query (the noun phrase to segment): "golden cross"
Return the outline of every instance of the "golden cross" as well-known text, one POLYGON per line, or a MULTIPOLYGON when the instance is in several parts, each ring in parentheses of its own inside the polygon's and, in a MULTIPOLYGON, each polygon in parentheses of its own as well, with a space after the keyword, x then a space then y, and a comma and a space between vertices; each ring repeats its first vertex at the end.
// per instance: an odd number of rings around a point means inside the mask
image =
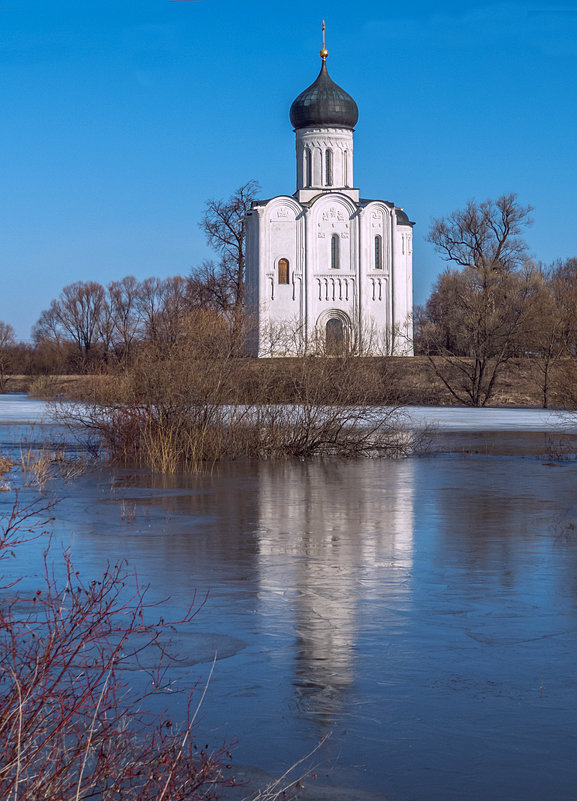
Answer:
POLYGON ((328 55, 328 52, 325 45, 325 22, 323 19, 322 28, 322 48, 320 52, 321 58, 325 61, 328 55))

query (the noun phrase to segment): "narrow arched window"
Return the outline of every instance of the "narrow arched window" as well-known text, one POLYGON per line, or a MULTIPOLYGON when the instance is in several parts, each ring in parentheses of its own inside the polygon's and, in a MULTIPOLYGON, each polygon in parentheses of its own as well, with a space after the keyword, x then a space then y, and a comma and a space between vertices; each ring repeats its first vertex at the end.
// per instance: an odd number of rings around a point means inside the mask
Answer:
POLYGON ((310 149, 311 148, 307 148, 305 152, 306 172, 306 183, 307 187, 312 186, 312 153, 310 149))
POLYGON ((325 152, 325 186, 331 186, 333 182, 332 179, 332 151, 328 149, 325 152))
POLYGON ((278 263, 278 284, 289 284, 289 261, 285 258, 281 258, 278 263))
POLYGON ((348 185, 348 151, 345 150, 343 154, 343 184, 346 188, 348 185))
POLYGON ((331 237, 331 250, 330 259, 331 269, 339 269, 339 250, 340 240, 338 234, 333 234, 331 237))
POLYGON ((382 269, 383 265, 382 260, 382 238, 380 235, 376 235, 374 239, 374 265, 375 269, 382 269))

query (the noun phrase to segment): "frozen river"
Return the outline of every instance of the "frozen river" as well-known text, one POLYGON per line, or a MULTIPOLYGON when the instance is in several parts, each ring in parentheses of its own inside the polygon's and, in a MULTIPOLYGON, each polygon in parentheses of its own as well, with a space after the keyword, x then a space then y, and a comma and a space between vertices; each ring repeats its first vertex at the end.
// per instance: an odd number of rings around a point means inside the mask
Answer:
MULTIPOLYGON (((68 483, 53 482, 47 491, 61 499, 53 514, 56 539, 70 546, 78 569, 96 577, 110 559, 127 558, 154 595, 177 611, 188 604, 195 589, 210 594, 193 628, 176 633, 180 662, 174 673, 181 687, 206 678, 214 652, 219 656, 203 709, 202 730, 214 744, 239 737, 233 761, 278 774, 329 735, 317 756, 319 783, 358 789, 346 793, 348 801, 368 797, 398 801, 544 801, 573 801, 577 782, 577 464, 571 458, 571 420, 543 410, 450 409, 410 409, 415 424, 436 423, 441 452, 395 461, 377 460, 228 464, 211 473, 163 478, 128 469, 97 468, 68 483), (560 421, 569 435, 561 447, 560 421)), ((0 437, 4 450, 16 450, 23 423, 41 421, 44 405, 14 396, 0 396, 0 437)), ((32 543, 11 569, 24 573, 31 589, 39 577, 42 543, 32 543)), ((0 493, 0 512, 8 508, 11 493, 0 493)), ((33 494, 33 488, 22 488, 23 498, 33 494)))
MULTIPOLYGON (((577 417, 574 413, 538 408, 485 408, 441 407, 405 407, 403 411, 404 420, 408 427, 420 428, 431 426, 440 431, 524 431, 546 432, 557 430, 561 427, 570 430, 577 430, 577 417)), ((51 424, 51 407, 45 401, 30 399, 25 394, 0 395, 0 424, 28 423, 51 424)))

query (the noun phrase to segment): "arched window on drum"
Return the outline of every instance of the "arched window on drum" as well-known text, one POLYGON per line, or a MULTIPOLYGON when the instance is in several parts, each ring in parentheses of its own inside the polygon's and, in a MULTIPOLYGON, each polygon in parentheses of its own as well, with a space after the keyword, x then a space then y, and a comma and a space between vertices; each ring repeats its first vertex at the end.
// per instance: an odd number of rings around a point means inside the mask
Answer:
POLYGON ((332 152, 329 148, 325 152, 325 186, 332 186, 333 182, 333 167, 332 152))
POLYGON ((278 283, 288 285, 289 283, 289 261, 285 258, 281 258, 278 262, 278 283))
POLYGON ((306 182, 306 186, 311 187, 313 182, 312 177, 312 152, 310 148, 306 148, 305 153, 305 160, 306 182))

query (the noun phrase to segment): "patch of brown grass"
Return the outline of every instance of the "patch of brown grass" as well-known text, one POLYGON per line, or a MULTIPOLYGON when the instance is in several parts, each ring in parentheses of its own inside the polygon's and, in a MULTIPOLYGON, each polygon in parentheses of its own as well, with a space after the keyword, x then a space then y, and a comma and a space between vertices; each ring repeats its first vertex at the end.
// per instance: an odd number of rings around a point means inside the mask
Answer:
MULTIPOLYGON (((370 402, 376 405, 393 402, 406 405, 443 406, 457 405, 455 400, 437 376, 426 356, 357 358, 348 361, 358 363, 357 376, 363 375, 356 388, 358 402, 370 402)), ((211 359, 211 370, 220 374, 220 387, 230 403, 261 403, 265 386, 269 403, 297 403, 299 392, 299 377, 302 372, 302 358, 257 359, 253 358, 226 358, 220 366, 218 356, 211 359)), ((72 400, 98 403, 124 399, 127 371, 111 370, 110 374, 49 376, 44 378, 20 376, 8 376, 8 391, 30 392, 33 397, 48 399, 56 397, 72 400)), ((489 406, 533 407, 542 405, 539 364, 535 358, 516 358, 504 365, 498 379, 489 406)), ((551 405, 574 405, 577 382, 573 360, 567 360, 552 367, 550 401, 551 405)))
POLYGON ((4 475, 7 474, 15 463, 7 457, 0 456, 0 475, 4 475))

